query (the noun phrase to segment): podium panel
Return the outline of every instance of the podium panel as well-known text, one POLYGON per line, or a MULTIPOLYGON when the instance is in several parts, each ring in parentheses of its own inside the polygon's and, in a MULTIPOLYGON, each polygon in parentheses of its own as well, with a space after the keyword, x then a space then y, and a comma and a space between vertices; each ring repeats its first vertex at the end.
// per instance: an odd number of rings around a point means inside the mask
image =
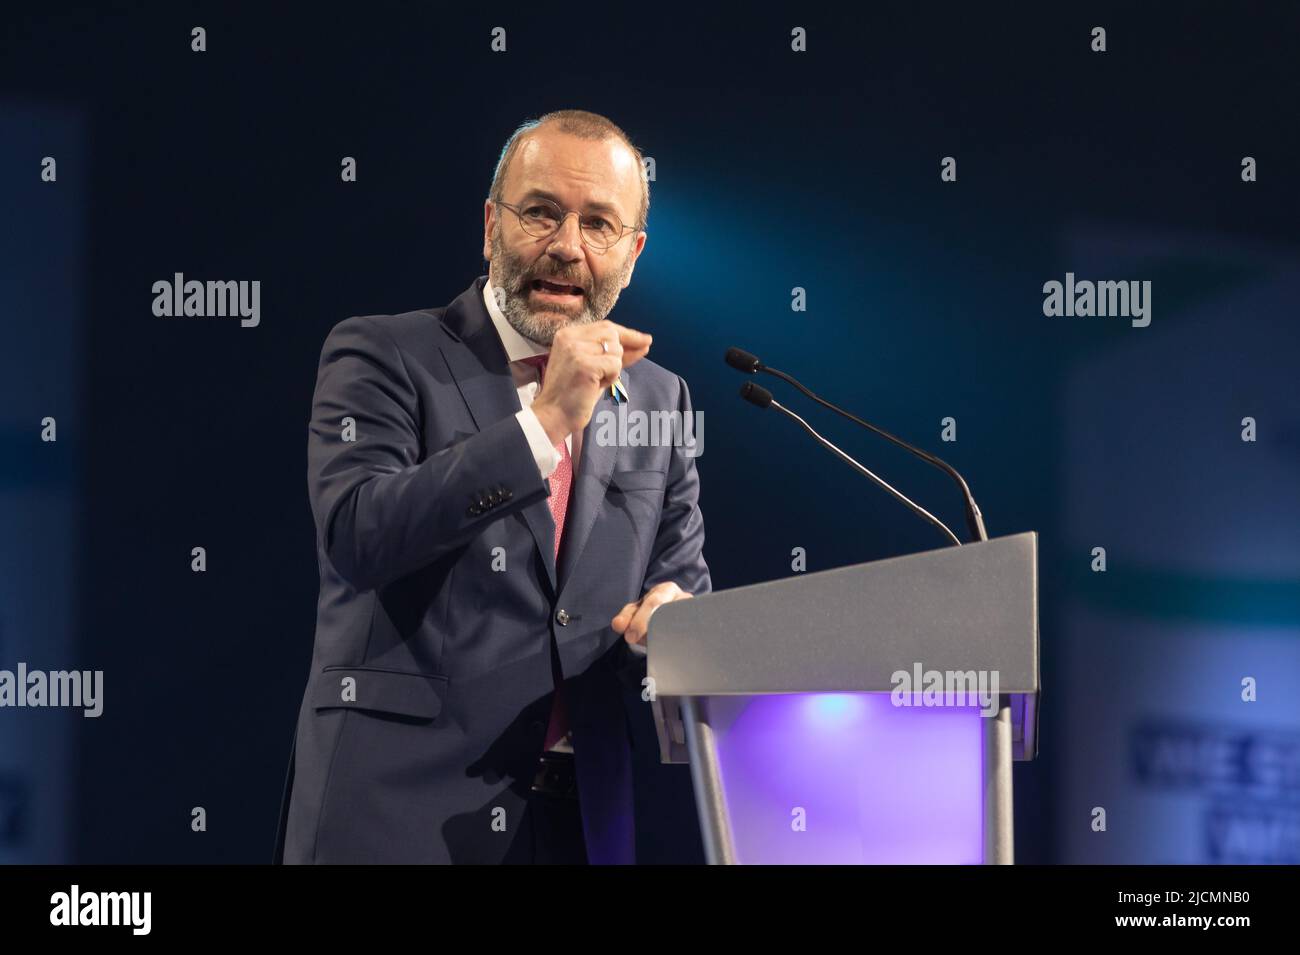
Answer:
POLYGON ((720 780, 733 835, 734 862, 749 864, 977 864, 983 861, 983 784, 981 715, 978 707, 908 708, 892 706, 889 695, 834 693, 711 698, 706 705, 715 734, 720 780))
POLYGON ((1013 862, 1012 761, 1036 756, 1039 680, 1036 534, 1029 533, 788 578, 666 604, 651 619, 648 638, 648 671, 661 757, 666 762, 689 762, 708 860, 715 863, 1008 863, 1013 862))

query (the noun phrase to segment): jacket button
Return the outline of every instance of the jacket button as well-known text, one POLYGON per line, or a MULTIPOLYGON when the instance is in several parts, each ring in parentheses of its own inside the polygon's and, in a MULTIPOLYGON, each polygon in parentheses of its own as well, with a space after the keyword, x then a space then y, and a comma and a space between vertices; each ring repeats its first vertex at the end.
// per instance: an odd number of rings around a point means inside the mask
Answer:
POLYGON ((567 626, 570 620, 570 615, 564 609, 560 609, 555 616, 556 621, 562 626, 567 626))

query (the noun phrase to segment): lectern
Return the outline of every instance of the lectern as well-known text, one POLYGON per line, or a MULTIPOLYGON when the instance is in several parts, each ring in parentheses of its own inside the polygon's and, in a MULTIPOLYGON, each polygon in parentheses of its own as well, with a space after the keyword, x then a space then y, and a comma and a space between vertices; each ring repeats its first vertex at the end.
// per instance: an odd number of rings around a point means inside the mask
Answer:
POLYGON ((648 634, 648 673, 662 761, 689 762, 707 859, 714 864, 1009 863, 1013 861, 1012 761, 1035 758, 1039 680, 1036 533, 1026 533, 741 587, 664 605, 652 616, 648 634))

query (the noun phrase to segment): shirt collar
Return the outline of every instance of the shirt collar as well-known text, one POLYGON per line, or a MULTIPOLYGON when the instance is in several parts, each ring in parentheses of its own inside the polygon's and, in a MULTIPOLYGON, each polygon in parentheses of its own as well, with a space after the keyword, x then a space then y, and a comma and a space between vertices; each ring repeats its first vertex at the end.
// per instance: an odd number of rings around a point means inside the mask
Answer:
POLYGON ((483 296, 486 307, 506 352, 508 359, 512 363, 532 356, 549 354, 549 349, 523 336, 511 325, 499 308, 490 279, 485 281, 483 289, 483 296))

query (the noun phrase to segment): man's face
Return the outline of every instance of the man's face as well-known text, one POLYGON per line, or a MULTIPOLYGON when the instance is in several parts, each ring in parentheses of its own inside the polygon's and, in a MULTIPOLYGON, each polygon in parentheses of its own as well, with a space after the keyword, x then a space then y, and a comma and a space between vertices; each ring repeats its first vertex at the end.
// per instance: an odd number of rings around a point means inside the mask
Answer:
MULTIPOLYGON (((485 203, 484 257, 490 261, 489 276, 506 319, 519 333, 541 344, 549 345, 559 327, 602 321, 612 310, 622 289, 628 286, 636 260, 645 244, 645 232, 627 233, 606 252, 590 248, 582 239, 577 215, 566 216, 558 233, 540 239, 524 232, 515 213, 489 201, 485 203), (579 288, 579 294, 557 293, 542 287, 541 281, 579 288)), ((518 206, 539 195, 551 199, 563 209, 583 213, 596 210, 592 204, 606 203, 626 226, 636 223, 641 193, 641 171, 633 153, 615 137, 598 142, 584 140, 543 126, 525 137, 505 173, 503 200, 518 206)))

